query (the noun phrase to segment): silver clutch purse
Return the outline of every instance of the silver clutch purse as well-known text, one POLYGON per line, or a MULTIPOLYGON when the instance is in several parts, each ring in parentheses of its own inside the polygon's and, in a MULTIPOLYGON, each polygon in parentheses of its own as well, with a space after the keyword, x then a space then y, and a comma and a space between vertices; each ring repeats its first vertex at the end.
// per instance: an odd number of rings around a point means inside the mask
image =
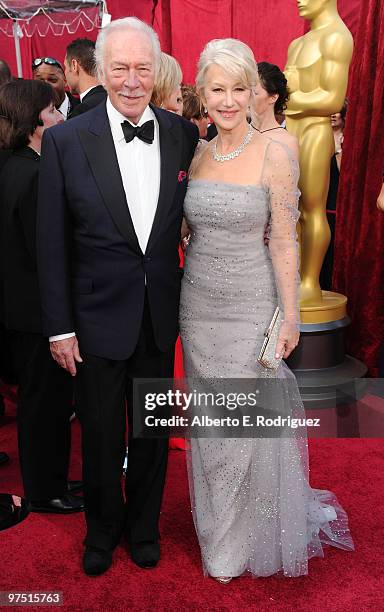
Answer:
POLYGON ((266 368, 276 370, 280 364, 283 357, 275 358, 276 348, 280 328, 282 321, 282 315, 278 306, 274 313, 268 328, 265 333, 265 338, 257 360, 259 364, 260 364, 266 368))

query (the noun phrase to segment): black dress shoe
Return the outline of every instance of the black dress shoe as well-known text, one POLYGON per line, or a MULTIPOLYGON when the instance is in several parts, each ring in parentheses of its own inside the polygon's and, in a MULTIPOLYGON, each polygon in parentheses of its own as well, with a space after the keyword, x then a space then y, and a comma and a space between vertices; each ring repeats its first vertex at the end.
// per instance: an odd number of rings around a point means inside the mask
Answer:
POLYGON ((87 546, 84 553, 83 558, 83 567, 86 574, 90 576, 97 576, 102 574, 109 569, 112 563, 112 551, 107 551, 90 546, 87 546))
POLYGON ((84 510, 84 501, 82 497, 76 496, 69 493, 60 498, 45 500, 30 500, 30 512, 55 513, 66 514, 78 512, 84 510))
POLYGON ((0 465, 4 465, 8 463, 9 461, 9 456, 4 452, 0 452, 0 465))
POLYGON ((83 489, 83 481, 79 480, 74 480, 72 481, 68 481, 67 486, 69 494, 70 493, 74 493, 83 489))
POLYGON ((160 546, 158 541, 150 541, 146 542, 130 542, 130 552, 131 558, 134 563, 140 567, 145 569, 157 567, 156 566, 160 558, 160 546))

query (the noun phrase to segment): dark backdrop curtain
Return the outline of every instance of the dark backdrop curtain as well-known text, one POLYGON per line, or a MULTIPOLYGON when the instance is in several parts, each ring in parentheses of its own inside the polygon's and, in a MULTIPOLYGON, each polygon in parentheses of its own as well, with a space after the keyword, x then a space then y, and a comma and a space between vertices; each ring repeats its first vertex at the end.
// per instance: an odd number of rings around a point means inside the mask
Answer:
POLYGON ((375 203, 382 184, 384 165, 384 132, 383 111, 384 89, 384 3, 380 0, 366 0, 361 7, 358 30, 355 37, 355 49, 350 92, 350 104, 347 118, 337 208, 337 219, 335 243, 335 265, 333 281, 334 289, 348 296, 348 313, 353 320, 346 339, 349 353, 365 362, 371 375, 377 375, 378 355, 379 348, 384 339, 384 267, 383 262, 384 228, 384 214, 376 209, 375 203))

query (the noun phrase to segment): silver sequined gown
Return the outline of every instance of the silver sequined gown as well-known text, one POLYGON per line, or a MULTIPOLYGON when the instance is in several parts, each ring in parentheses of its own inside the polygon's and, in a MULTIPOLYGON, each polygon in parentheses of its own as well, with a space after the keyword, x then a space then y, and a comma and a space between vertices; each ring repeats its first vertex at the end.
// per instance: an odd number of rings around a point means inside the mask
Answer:
MULTIPOLYGON (((180 333, 183 346, 185 374, 191 378, 252 378, 273 376, 290 381, 291 414, 305 416, 293 374, 284 363, 274 373, 259 366, 256 361, 265 330, 277 304, 290 308, 297 297, 297 279, 292 283, 293 274, 284 274, 293 265, 297 267, 296 223, 298 216, 297 172, 283 145, 272 143, 268 148, 260 185, 249 186, 190 179, 185 202, 185 216, 192 234, 186 257, 180 304, 180 333), (271 225, 269 249, 264 244, 264 229, 269 218, 271 225)), ((190 439, 188 455, 188 468, 193 516, 201 550, 204 572, 213 576, 238 576, 248 571, 255 576, 267 576, 280 572, 287 576, 299 576, 308 572, 308 558, 323 555, 322 544, 327 543, 348 550, 353 548, 346 514, 331 492, 311 489, 308 483, 308 461, 306 438, 277 438, 190 439)))

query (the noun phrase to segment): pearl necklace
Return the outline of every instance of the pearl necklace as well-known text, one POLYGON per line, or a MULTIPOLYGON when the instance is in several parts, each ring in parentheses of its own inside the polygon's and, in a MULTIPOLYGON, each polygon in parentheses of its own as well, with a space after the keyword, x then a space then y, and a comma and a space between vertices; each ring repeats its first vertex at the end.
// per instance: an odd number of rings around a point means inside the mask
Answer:
POLYGON ((251 125, 249 125, 247 133, 243 141, 238 148, 228 154, 222 155, 217 152, 217 141, 214 145, 212 149, 212 156, 215 161, 222 162, 228 161, 237 157, 238 157, 252 138, 254 131, 251 125))

